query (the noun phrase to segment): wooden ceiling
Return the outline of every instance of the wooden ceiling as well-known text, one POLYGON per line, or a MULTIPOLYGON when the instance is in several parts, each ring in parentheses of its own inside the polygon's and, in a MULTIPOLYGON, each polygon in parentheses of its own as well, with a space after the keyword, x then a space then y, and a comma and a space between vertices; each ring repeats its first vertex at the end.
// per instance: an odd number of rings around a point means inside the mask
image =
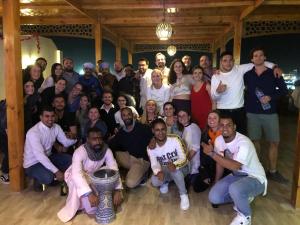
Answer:
MULTIPOLYGON (((20 0, 21 6, 20 12, 22 24, 78 24, 95 23, 100 22, 104 27, 107 30, 126 41, 136 44, 141 43, 165 43, 159 41, 155 34, 155 28, 157 24, 163 20, 163 0, 53 0, 20 0)), ((170 41, 184 43, 192 42, 197 43, 205 40, 212 43, 220 38, 233 27, 236 22, 243 19, 253 20, 257 20, 282 18, 299 19, 300 5, 300 0, 165 0, 165 8, 177 8, 177 13, 165 13, 166 20, 172 24, 174 32, 170 41)), ((3 9, 0 6, 0 15, 3 9)))

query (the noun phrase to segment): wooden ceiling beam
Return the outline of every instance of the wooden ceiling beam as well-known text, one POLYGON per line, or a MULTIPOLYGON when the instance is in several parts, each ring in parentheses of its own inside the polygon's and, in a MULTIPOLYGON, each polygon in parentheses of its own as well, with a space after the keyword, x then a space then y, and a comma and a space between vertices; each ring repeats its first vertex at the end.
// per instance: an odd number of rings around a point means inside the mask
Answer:
POLYGON ((94 24, 95 22, 95 20, 86 17, 78 18, 67 18, 49 17, 36 17, 28 16, 25 16, 21 17, 21 24, 26 24, 45 25, 53 25, 76 24, 94 24))
POLYGON ((170 42, 165 42, 157 40, 137 40, 136 39, 135 44, 162 44, 160 45, 169 44, 197 44, 206 43, 210 44, 214 42, 213 41, 212 39, 205 39, 197 38, 199 39, 185 40, 173 40, 170 42))
POLYGON ((68 4, 55 3, 47 2, 46 2, 38 3, 20 3, 20 9, 27 9, 40 10, 57 9, 61 10, 62 9, 73 9, 73 7, 68 4))
MULTIPOLYGON (((198 16, 194 17, 169 17, 165 20, 171 23, 178 24, 187 24, 192 25, 199 24, 214 24, 218 25, 221 23, 232 23, 237 20, 236 16, 198 16)), ((139 24, 143 25, 156 24, 162 22, 163 18, 164 17, 125 17, 121 18, 101 18, 101 22, 102 24, 111 25, 118 25, 139 24)))
POLYGON ((250 6, 243 10, 241 14, 240 15, 239 19, 242 20, 248 16, 257 8, 265 2, 265 0, 255 0, 253 5, 250 6))
MULTIPOLYGON (((85 9, 109 10, 121 10, 144 9, 162 9, 163 7, 161 1, 142 2, 142 1, 138 2, 138 1, 135 3, 127 3, 123 2, 123 3, 118 2, 114 3, 104 3, 86 4, 82 7, 85 9)), ((249 6, 253 4, 253 0, 251 0, 247 1, 212 1, 198 2, 178 1, 174 3, 170 3, 166 2, 165 5, 166 8, 170 8, 172 7, 180 9, 200 8, 207 8, 230 7, 234 7, 249 6)))
MULTIPOLYGON (((204 39, 208 39, 212 40, 214 39, 214 35, 196 35, 194 36, 173 36, 171 40, 163 42, 166 43, 168 43, 173 41, 174 40, 191 40, 204 39)), ((131 40, 129 41, 145 40, 145 41, 150 40, 157 40, 159 39, 155 36, 148 37, 136 36, 131 36, 132 37, 127 37, 127 39, 131 40)))
POLYGON ((299 21, 300 19, 300 14, 269 14, 267 15, 263 14, 261 15, 250 15, 247 19, 246 17, 246 21, 280 21, 284 20, 295 21, 299 21))
POLYGON ((92 14, 86 10, 82 8, 80 1, 76 0, 64 0, 65 2, 71 6, 80 13, 85 16, 96 21, 98 21, 98 16, 94 14, 92 14))
POLYGON ((264 3, 264 5, 300 5, 300 1, 298 0, 266 0, 264 3))

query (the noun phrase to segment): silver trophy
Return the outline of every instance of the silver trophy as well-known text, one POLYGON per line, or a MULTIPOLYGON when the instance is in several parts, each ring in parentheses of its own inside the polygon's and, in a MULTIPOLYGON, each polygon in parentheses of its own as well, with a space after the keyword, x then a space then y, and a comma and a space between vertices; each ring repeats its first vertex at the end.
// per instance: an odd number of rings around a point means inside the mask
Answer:
POLYGON ((101 169, 93 173, 93 175, 90 175, 90 179, 92 184, 98 193, 99 200, 99 204, 97 208, 96 215, 96 222, 102 224, 107 224, 112 222, 115 218, 115 213, 114 209, 112 193, 114 190, 119 179, 119 172, 115 170, 107 169, 101 169))

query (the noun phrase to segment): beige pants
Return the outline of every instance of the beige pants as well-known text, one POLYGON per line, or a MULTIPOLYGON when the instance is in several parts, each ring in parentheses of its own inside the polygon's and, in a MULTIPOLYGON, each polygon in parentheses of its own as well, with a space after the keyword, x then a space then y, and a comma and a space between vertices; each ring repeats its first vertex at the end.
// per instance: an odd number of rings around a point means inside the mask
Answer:
POLYGON ((144 174, 148 171, 150 164, 149 162, 141 158, 137 158, 133 156, 131 156, 128 152, 124 152, 118 151, 115 154, 117 162, 118 162, 119 166, 129 170, 126 176, 126 181, 125 179, 126 186, 130 188, 134 188, 139 185, 143 178, 144 174))

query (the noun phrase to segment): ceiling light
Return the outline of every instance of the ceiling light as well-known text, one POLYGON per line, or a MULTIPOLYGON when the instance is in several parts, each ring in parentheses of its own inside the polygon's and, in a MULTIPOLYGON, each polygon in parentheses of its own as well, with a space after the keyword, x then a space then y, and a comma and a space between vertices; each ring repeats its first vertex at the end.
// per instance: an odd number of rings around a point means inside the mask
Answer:
POLYGON ((167 48, 167 52, 169 56, 171 56, 175 55, 177 50, 176 46, 172 45, 171 45, 167 48))
POLYGON ((172 14, 178 12, 178 9, 173 7, 174 8, 167 8, 167 13, 171 13, 172 14))

